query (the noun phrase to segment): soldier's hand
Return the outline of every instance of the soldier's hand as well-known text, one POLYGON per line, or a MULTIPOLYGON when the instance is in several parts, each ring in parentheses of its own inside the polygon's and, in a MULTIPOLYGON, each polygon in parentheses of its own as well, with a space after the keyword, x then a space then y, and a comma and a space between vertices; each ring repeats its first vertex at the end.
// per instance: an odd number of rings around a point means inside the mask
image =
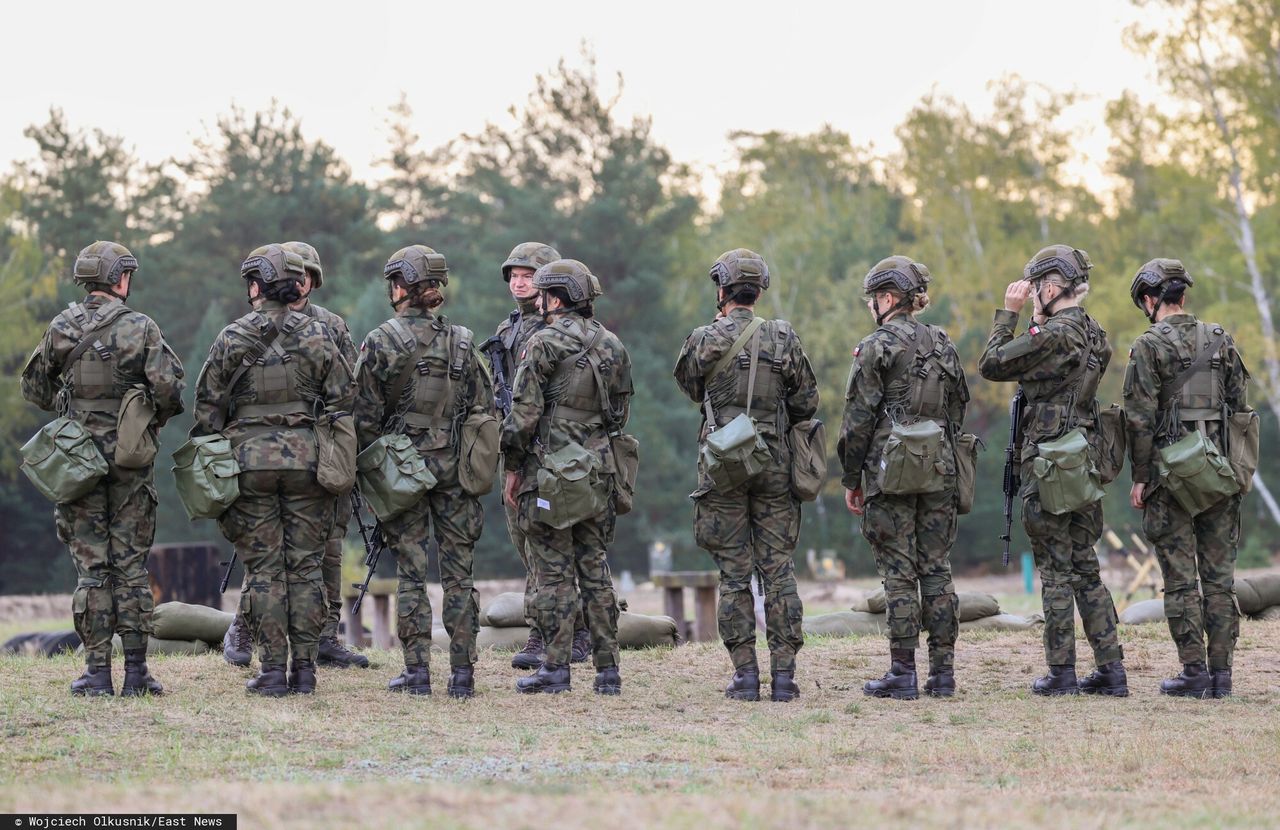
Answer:
POLYGON ((1130 497, 1131 506, 1136 509, 1144 509, 1145 505, 1145 496, 1146 484, 1142 483, 1135 483, 1132 487, 1130 497))
POLYGON ((855 489, 846 489, 845 503, 848 510, 855 515, 860 516, 864 514, 864 500, 863 493, 860 487, 855 489))
POLYGON ((1004 302, 1006 310, 1016 313, 1020 312, 1032 292, 1032 286, 1030 282, 1024 280, 1020 280, 1007 285, 1004 302))
POLYGON ((516 499, 521 480, 519 473, 507 471, 506 476, 503 493, 505 503, 514 509, 517 506, 516 499))

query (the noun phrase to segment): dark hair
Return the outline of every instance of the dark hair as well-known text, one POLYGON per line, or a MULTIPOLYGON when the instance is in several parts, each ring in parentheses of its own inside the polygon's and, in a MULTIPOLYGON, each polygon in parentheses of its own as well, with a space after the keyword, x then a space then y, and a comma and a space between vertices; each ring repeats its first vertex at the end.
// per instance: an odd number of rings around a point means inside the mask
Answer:
POLYGON ((755 304, 758 300, 761 292, 758 286, 747 284, 740 284, 731 287, 728 291, 725 298, 726 304, 732 302, 740 305, 751 306, 755 304))
POLYGON ((406 291, 408 304, 413 307, 429 311, 433 311, 444 304, 445 298, 438 284, 431 280, 410 284, 405 283, 402 276, 398 275, 392 278, 392 282, 406 291))
POLYGON ((570 300, 567 289, 561 286, 544 289, 549 296, 557 298, 561 303, 564 311, 569 311, 580 314, 583 318, 589 318, 593 317, 593 302, 589 300, 581 303, 575 304, 570 300))
POLYGON ((1182 305, 1184 301, 1184 295, 1188 286, 1185 281, 1176 278, 1168 280, 1160 285, 1144 289, 1141 293, 1141 297, 1151 296, 1165 303, 1175 305, 1182 305))
POLYGON ((300 281, 292 279, 287 279, 278 280, 268 283, 256 278, 250 280, 258 285, 260 296, 268 300, 289 304, 302 299, 302 286, 300 281))

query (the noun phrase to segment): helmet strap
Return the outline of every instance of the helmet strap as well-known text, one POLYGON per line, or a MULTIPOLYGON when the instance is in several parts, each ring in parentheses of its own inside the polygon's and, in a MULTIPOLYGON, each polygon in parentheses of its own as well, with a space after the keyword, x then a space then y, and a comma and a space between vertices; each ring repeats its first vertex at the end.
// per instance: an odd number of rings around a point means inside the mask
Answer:
MULTIPOLYGON (((1160 294, 1156 298, 1155 303, 1147 314, 1150 323, 1154 324, 1161 308, 1166 300, 1169 288, 1167 283, 1162 286, 1160 294)), ((1144 312, 1145 310, 1145 302, 1144 304, 1144 312)))
POLYGON ((913 297, 909 294, 905 295, 897 302, 887 309, 882 313, 878 312, 879 302, 873 293, 873 302, 877 311, 875 317, 877 326, 882 326, 889 317, 899 310, 906 309, 913 301, 913 297))

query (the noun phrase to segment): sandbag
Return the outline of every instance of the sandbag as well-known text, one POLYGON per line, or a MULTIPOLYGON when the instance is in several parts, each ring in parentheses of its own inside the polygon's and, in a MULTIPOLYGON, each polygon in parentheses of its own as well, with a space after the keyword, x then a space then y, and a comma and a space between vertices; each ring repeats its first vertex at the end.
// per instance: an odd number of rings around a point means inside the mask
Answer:
MULTIPOLYGON (((207 642, 200 640, 165 639, 152 636, 148 640, 146 652, 147 656, 162 655, 196 655, 208 653, 211 649, 207 642)), ((118 634, 112 637, 112 650, 115 655, 122 655, 122 642, 118 634)), ((79 655, 83 655, 83 644, 75 651, 79 655)))
MULTIPOLYGON (((527 641, 530 632, 529 628, 522 625, 517 627, 502 627, 482 626, 477 637, 477 648, 505 651, 514 651, 523 649, 527 641)), ((447 633, 443 642, 448 645, 447 633)))
POLYGON ((960 623, 959 627, 961 631, 1023 631, 1030 630, 1043 625, 1044 621, 1042 615, 1036 613, 1026 617, 1012 614, 999 614, 995 615, 960 623))
POLYGON ((1280 606, 1280 574, 1273 573, 1237 579, 1235 583, 1237 595, 1240 602, 1241 611, 1246 614, 1255 614, 1274 606, 1280 606), (1245 596, 1241 594, 1240 590, 1242 583, 1246 584, 1251 594, 1249 603, 1250 607, 1246 608, 1245 596))
POLYGON ((53 657, 65 651, 75 652, 81 644, 78 634, 72 630, 50 632, 29 632, 16 635, 0 646, 0 654, 53 657))
POLYGON ((872 591, 864 592, 862 596, 854 601, 850 610, 857 612, 873 614, 885 614, 887 609, 884 589, 876 589, 872 591))
POLYGON ((652 616, 627 612, 623 612, 619 615, 618 630, 618 639, 619 647, 633 649, 664 646, 673 646, 677 644, 677 627, 674 619, 668 616, 656 615, 652 616))
POLYGON ((1252 616, 1251 619, 1262 621, 1275 621, 1280 620, 1280 605, 1274 605, 1262 610, 1257 614, 1252 616))
MULTIPOLYGON (((998 602, 993 595, 977 592, 958 592, 957 596, 959 603, 959 622, 966 622, 1000 614, 998 602)), ((851 611, 875 614, 886 614, 886 599, 883 589, 877 589, 854 601, 851 611)))
POLYGON ((803 631, 805 635, 838 637, 860 635, 879 635, 887 632, 887 619, 885 613, 876 614, 857 611, 846 611, 808 617, 803 620, 803 631))
POLYGON ((1241 612, 1247 615, 1258 613, 1266 607, 1263 603, 1251 580, 1247 579, 1236 579, 1234 583, 1234 589, 1241 612))
POLYGON ((156 606, 152 617, 153 637, 162 640, 178 640, 183 641, 198 640, 208 643, 220 644, 235 615, 208 606, 166 601, 156 606))
POLYGON ((517 592, 508 592, 496 595, 481 611, 479 617, 480 626, 509 627, 526 627, 526 622, 524 614, 524 594, 517 592))
POLYGON ((1142 601, 1129 605, 1119 615, 1119 622, 1123 624, 1134 624, 1163 623, 1166 619, 1164 611, 1164 599, 1157 598, 1142 601))

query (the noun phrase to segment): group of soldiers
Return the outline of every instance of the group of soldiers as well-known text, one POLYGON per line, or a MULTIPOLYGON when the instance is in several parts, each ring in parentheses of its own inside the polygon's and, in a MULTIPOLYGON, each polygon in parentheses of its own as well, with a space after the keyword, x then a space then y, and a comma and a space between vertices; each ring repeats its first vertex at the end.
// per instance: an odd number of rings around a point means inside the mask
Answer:
MULTIPOLYGON (((631 508, 636 459, 624 433, 633 389, 628 350, 593 314, 602 283, 585 265, 538 241, 518 245, 499 269, 517 307, 484 344, 440 314, 450 276, 444 255, 424 245, 409 245, 390 256, 383 273, 393 316, 371 332, 357 349, 343 318, 311 302, 325 275, 315 248, 300 241, 256 248, 240 269, 251 310, 218 333, 196 383, 193 435, 227 437, 239 468, 239 495, 217 521, 246 568, 238 612, 223 644, 227 661, 248 667, 255 647, 261 663, 247 690, 266 696, 314 693, 317 665, 368 667, 368 659, 338 642, 342 546, 353 511, 351 493, 335 494, 318 482, 317 426, 350 414, 361 451, 389 434, 407 435, 435 482, 421 499, 376 526, 398 563, 397 630, 406 668, 387 685, 392 692, 430 695, 431 604, 426 590, 429 550, 437 546, 453 698, 473 696, 479 615, 472 560, 484 516, 459 433, 467 418, 499 416, 503 496, 509 533, 526 572, 524 613, 532 634, 511 665, 534 672, 515 684, 522 694, 569 691, 571 663, 593 660, 596 694, 620 695, 617 600, 606 556, 618 514, 631 508), (551 468, 579 465, 596 492, 565 497, 551 468)), ((719 632, 735 669, 725 695, 742 701, 761 698, 752 579, 764 597, 772 701, 794 701, 803 616, 794 570, 801 501, 814 493, 798 483, 798 464, 821 448, 817 379, 792 325, 756 316, 755 307, 771 281, 764 258, 741 247, 721 255, 710 270, 718 310, 714 321, 690 333, 676 361, 674 380, 703 411, 694 535, 720 569, 719 632)), ((928 633, 928 695, 952 696, 958 607, 949 560, 962 500, 962 425, 969 396, 962 363, 943 329, 915 320, 929 302, 927 267, 895 255, 875 265, 863 284, 877 328, 854 349, 838 448, 848 508, 859 516, 887 590, 890 672, 864 686, 869 696, 917 698, 915 655, 922 626, 928 633)), ((55 318, 22 373, 25 398, 83 423, 110 468, 87 495, 56 505, 57 529, 78 570, 72 610, 87 664, 72 694, 112 695, 111 635, 120 634, 125 658, 124 696, 163 692, 145 664, 152 605, 145 562, 156 527, 152 466, 122 468, 114 461, 119 413, 129 389, 143 389, 154 410, 150 437, 182 408, 183 368, 152 319, 125 306, 139 263, 122 244, 98 241, 80 252, 73 274, 89 293, 55 318)), ((1103 526, 1098 499, 1061 513, 1044 509, 1037 483, 1038 447, 1079 429, 1095 462, 1101 450, 1096 388, 1113 354, 1103 331, 1082 309, 1090 265, 1082 251, 1050 245, 1008 289, 979 365, 984 378, 1017 381, 1027 404, 1021 414, 1022 515, 1043 583, 1047 675, 1033 684, 1037 694, 1128 694, 1115 616, 1093 549, 1103 526), (1098 668, 1080 681, 1075 677, 1074 617, 1077 603, 1098 668), (1018 315, 1033 300, 1032 323, 1017 335, 1018 315)), ((1188 696, 1227 696, 1238 620, 1231 579, 1239 530, 1239 494, 1193 517, 1158 484, 1156 451, 1195 427, 1225 450, 1226 413, 1244 410, 1247 373, 1229 336, 1184 311, 1184 292, 1193 282, 1176 260, 1152 260, 1134 278, 1131 295, 1154 325, 1134 345, 1124 386, 1134 483, 1132 495, 1166 576, 1166 615, 1184 667, 1161 691, 1188 696), (1178 417, 1173 379, 1190 366, 1198 400, 1178 417)))

